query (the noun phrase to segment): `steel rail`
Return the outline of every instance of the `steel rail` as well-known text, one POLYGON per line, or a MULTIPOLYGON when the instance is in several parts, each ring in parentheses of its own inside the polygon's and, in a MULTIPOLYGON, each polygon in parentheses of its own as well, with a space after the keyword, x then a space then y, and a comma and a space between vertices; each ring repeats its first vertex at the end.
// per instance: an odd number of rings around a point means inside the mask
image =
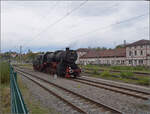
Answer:
POLYGON ((24 75, 27 74, 31 76, 41 80, 51 85, 56 86, 56 87, 71 93, 81 98, 86 100, 95 104, 101 108, 103 108, 103 109, 111 111, 113 113, 118 114, 122 114, 122 112, 117 109, 115 109, 115 108, 102 103, 100 103, 92 99, 87 97, 88 96, 81 95, 73 91, 67 89, 56 84, 46 80, 40 77, 29 73, 21 70, 18 71, 23 72, 22 74, 24 75), (24 73, 26 74, 23 74, 24 73))
POLYGON ((100 88, 106 89, 112 91, 113 91, 124 94, 132 96, 138 98, 145 100, 149 100, 150 98, 147 96, 143 96, 143 93, 145 95, 149 95, 150 93, 145 92, 132 89, 122 87, 108 84, 94 81, 86 79, 80 78, 76 78, 78 79, 72 79, 70 80, 75 81, 81 83, 82 83, 93 86, 100 88), (139 92, 141 94, 142 92, 142 95, 139 95, 139 92), (137 92, 135 93, 130 93, 132 92, 137 92), (123 90, 118 90, 118 89, 122 89, 123 90), (125 90, 127 91, 124 91, 125 90))
MULTIPOLYGON (((86 112, 79 107, 74 105, 74 104, 68 101, 59 95, 45 87, 36 81, 29 77, 19 71, 19 73, 17 70, 18 73, 24 76, 32 81, 38 85, 42 88, 55 96, 61 100, 65 102, 79 112, 86 114, 86 112)), ((29 74, 28 73, 28 75, 29 75, 29 74)))
MULTIPOLYGON (((80 83, 83 83, 88 85, 95 86, 96 87, 105 89, 117 92, 124 94, 125 94, 135 97, 145 100, 146 100, 150 99, 149 97, 137 95, 140 94, 138 93, 146 95, 150 95, 150 93, 138 90, 124 87, 119 86, 105 83, 104 82, 100 82, 89 80, 90 79, 76 78, 78 79, 74 79, 72 80, 80 83), (136 95, 135 93, 131 93, 120 90, 111 89, 110 87, 105 87, 100 85, 110 86, 119 89, 117 88, 129 91, 136 92, 136 95), (82 82, 84 81, 88 81, 86 82, 82 82), (87 83, 90 82, 92 83, 87 83), (82 79, 83 81, 81 81, 82 79), (99 85, 96 85, 97 84, 99 85)), ((18 68, 20 68, 19 66, 18 68)))
POLYGON ((150 93, 148 92, 146 92, 134 89, 124 87, 111 84, 109 84, 102 82, 94 81, 87 79, 79 78, 77 79, 89 81, 95 83, 103 85, 105 85, 109 86, 123 89, 132 91, 141 93, 145 94, 150 95, 150 93))
POLYGON ((83 84, 83 83, 88 85, 95 86, 96 87, 105 89, 116 92, 123 94, 124 94, 138 98, 145 100, 149 100, 150 98, 146 96, 140 95, 138 94, 141 93, 139 94, 150 95, 150 93, 146 92, 133 89, 123 87, 110 84, 109 84, 102 82, 93 81, 88 79, 78 78, 76 79, 70 79, 72 80, 83 84), (115 90, 119 88, 120 89, 124 89, 122 90, 115 90), (128 91, 136 92, 137 93, 132 93, 128 91), (104 85, 106 86, 101 86, 104 85), (111 85, 111 89, 110 87, 111 85), (109 87, 106 87, 107 86, 109 87), (112 88, 113 87, 115 88, 112 88), (124 91, 125 90, 127 91, 124 91))

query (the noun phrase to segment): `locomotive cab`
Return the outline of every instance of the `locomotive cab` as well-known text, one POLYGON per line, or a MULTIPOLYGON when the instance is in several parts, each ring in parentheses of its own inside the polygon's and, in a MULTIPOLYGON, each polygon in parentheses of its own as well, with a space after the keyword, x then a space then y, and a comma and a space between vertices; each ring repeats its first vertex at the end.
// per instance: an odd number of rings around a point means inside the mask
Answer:
POLYGON ((40 70, 42 70, 41 66, 43 63, 43 54, 40 54, 36 56, 33 61, 33 66, 34 70, 42 71, 40 70))

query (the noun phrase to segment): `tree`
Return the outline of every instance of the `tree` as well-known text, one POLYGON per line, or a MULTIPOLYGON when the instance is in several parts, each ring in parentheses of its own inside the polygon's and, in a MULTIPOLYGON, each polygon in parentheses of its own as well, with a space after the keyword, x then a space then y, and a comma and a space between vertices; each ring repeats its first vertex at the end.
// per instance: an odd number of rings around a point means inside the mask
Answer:
POLYGON ((116 49, 120 48, 124 48, 125 46, 122 44, 118 45, 114 48, 116 49))

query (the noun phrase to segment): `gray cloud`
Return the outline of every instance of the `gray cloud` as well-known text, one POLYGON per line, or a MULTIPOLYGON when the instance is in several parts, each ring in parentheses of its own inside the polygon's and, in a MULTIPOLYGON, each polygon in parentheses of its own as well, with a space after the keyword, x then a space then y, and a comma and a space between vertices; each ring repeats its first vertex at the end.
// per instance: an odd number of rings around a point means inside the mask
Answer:
POLYGON ((136 1, 126 1, 122 2, 122 1, 117 2, 113 1, 111 2, 109 1, 105 2, 103 1, 99 2, 93 1, 88 2, 83 6, 64 19, 60 22, 53 26, 49 26, 65 15, 84 1, 75 2, 71 1, 64 1, 60 2, 56 1, 46 1, 42 2, 42 1, 37 2, 32 1, 32 2, 23 1, 19 2, 8 2, 2 2, 1 20, 2 46, 2 51, 8 51, 9 49, 16 50, 19 48, 19 45, 23 45, 23 50, 27 50, 29 48, 34 51, 43 50, 47 51, 52 49, 53 50, 69 46, 75 49, 81 47, 95 47, 97 46, 113 48, 114 46, 123 42, 123 40, 127 40, 127 42, 130 42, 145 38, 148 39, 149 21, 149 15, 147 16, 120 24, 116 24, 117 23, 139 15, 147 13, 149 8, 148 2, 142 1, 144 2, 136 1), (115 24, 114 26, 110 25, 115 24))

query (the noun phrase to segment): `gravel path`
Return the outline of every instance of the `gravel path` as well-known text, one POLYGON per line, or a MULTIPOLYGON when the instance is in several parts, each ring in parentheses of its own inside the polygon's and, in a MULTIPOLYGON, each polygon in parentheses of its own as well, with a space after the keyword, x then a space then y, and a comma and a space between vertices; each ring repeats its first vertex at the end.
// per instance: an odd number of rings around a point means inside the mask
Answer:
MULTIPOLYGON (((43 78, 50 81, 62 86, 66 88, 74 91, 83 95, 85 95, 102 103, 104 103, 120 110, 126 114, 150 114, 150 105, 146 104, 146 101, 139 99, 137 99, 133 97, 129 97, 125 95, 118 93, 113 92, 108 90, 101 89, 96 87, 94 87, 79 83, 70 80, 62 79, 54 79, 54 77, 50 76, 50 75, 38 72, 36 72, 32 71, 32 73, 42 77, 43 78)), ((39 89, 39 93, 42 93, 44 92, 40 92, 40 90, 39 89)), ((49 93, 48 96, 50 96, 49 93)), ((23 70, 26 71, 28 70, 23 70)), ((36 86, 35 88, 37 88, 36 86)), ((30 72, 31 74, 31 71, 30 72)))

